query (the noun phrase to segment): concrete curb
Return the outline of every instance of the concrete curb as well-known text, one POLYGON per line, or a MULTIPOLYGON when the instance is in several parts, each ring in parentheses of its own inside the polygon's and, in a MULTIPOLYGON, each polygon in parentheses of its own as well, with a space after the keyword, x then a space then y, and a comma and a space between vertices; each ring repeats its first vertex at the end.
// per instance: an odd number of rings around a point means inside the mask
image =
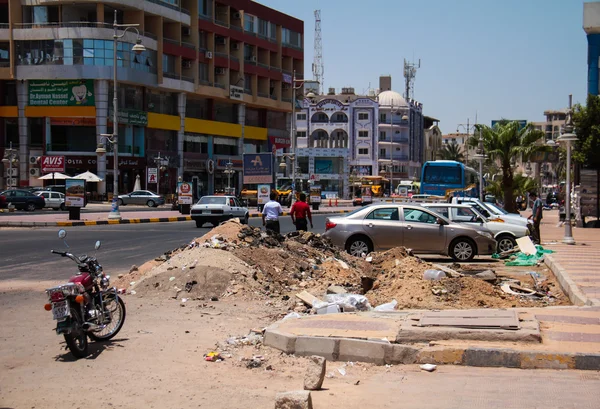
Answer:
MULTIPOLYGON (((107 225, 128 224, 155 223, 177 222, 192 221, 191 216, 180 216, 178 217, 142 218, 136 218, 117 220, 61 221, 44 222, 26 221, 0 221, 0 227, 66 227, 89 226, 107 225)), ((351 210, 340 210, 334 211, 313 212, 313 214, 321 214, 325 215, 332 214, 340 214, 349 213, 351 210)), ((261 218, 261 213, 250 213, 250 218, 261 218)), ((282 216, 289 216, 290 212, 284 212, 282 216)))
POLYGON ((568 273, 557 261, 551 254, 544 254, 544 263, 549 267, 557 279, 562 289, 569 298, 569 299, 573 304, 578 305, 596 306, 600 305, 599 300, 588 298, 580 289, 577 285, 570 277, 568 273))
POLYGON ((393 344, 386 341, 329 337, 299 336, 278 330, 276 324, 266 329, 264 344, 289 354, 300 356, 319 355, 331 361, 359 361, 378 365, 393 364, 421 364, 428 363, 442 365, 458 365, 482 367, 502 367, 528 369, 559 369, 600 370, 600 354, 521 350, 498 348, 489 348, 445 346, 431 346, 424 344, 407 345, 403 344, 393 344))

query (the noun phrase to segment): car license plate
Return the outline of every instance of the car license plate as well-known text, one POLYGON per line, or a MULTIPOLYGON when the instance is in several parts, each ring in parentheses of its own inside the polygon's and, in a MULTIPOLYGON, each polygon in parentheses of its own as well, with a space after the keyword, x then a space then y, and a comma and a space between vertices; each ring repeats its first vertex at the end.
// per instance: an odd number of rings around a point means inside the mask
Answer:
POLYGON ((54 320, 62 320, 69 316, 70 312, 69 308, 68 301, 63 301, 61 302, 57 302, 52 304, 52 308, 53 316, 54 320))

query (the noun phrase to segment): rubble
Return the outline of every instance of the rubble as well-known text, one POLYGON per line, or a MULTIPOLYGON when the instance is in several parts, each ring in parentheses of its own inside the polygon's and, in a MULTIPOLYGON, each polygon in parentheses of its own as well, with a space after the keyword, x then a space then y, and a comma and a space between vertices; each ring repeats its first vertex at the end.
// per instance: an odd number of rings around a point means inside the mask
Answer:
POLYGON ((275 409, 311 409, 313 408, 311 395, 309 391, 295 391, 278 393, 276 396, 275 409))
POLYGON ((321 389, 324 381, 326 370, 326 360, 324 357, 313 355, 308 358, 308 363, 304 380, 304 390, 317 390, 321 389))

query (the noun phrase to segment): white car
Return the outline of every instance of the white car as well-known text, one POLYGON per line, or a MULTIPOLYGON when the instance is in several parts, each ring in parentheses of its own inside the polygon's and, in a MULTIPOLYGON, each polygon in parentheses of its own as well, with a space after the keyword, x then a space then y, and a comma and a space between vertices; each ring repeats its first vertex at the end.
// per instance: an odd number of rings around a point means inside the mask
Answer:
POLYGON ((191 207, 191 219, 196 222, 196 227, 201 228, 206 222, 210 223, 215 227, 221 222, 234 218, 239 218, 241 223, 248 224, 249 216, 249 210, 234 196, 225 196, 216 195, 212 196, 202 196, 199 201, 191 207))
POLYGON ((490 203, 484 203, 475 198, 452 197, 452 204, 464 204, 472 206, 488 219, 500 219, 507 222, 524 226, 531 230, 532 221, 518 214, 512 214, 490 203))
POLYGON ((55 210, 65 210, 65 196, 63 193, 52 191, 38 191, 33 193, 38 196, 42 196, 45 200, 45 208, 51 208, 55 210))
POLYGON ((515 224, 508 222, 502 222, 488 219, 483 215, 474 207, 466 204, 432 203, 425 203, 421 205, 457 223, 464 223, 474 226, 483 226, 491 231, 497 243, 497 251, 500 252, 511 250, 517 245, 516 240, 518 238, 530 235, 530 230, 526 227, 519 224, 515 224))

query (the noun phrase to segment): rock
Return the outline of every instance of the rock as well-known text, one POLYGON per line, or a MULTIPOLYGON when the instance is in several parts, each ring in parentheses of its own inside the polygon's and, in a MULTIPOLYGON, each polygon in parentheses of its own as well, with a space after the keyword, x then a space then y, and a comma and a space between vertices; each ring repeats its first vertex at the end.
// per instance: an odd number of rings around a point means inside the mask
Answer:
POLYGON ((278 393, 276 396, 275 409, 313 409, 312 402, 310 391, 306 391, 294 391, 278 393))
POLYGON ((372 278, 368 277, 361 277, 361 286, 363 290, 364 295, 365 294, 372 289, 373 289, 374 281, 376 281, 372 278))
POLYGON ((304 390, 317 390, 321 389, 324 380, 326 368, 326 360, 324 357, 313 355, 308 358, 308 364, 305 375, 304 382, 304 390))
POLYGON ((485 281, 495 281, 497 278, 496 274, 491 270, 485 270, 485 271, 475 274, 475 277, 481 279, 485 281))
POLYGON ((254 358, 246 362, 246 368, 250 369, 257 368, 261 367, 262 363, 262 362, 260 359, 254 358))
POLYGON ((125 276, 123 274, 119 274, 118 277, 118 278, 122 278, 125 276))
POLYGON ((327 290, 327 294, 344 294, 349 292, 343 287, 335 285, 331 285, 327 290))
POLYGON ((244 238, 244 240, 245 242, 250 244, 254 243, 254 239, 251 237, 248 236, 244 238))
POLYGON ((130 273, 136 271, 138 271, 138 266, 134 265, 132 265, 129 271, 130 273))
POLYGON ((209 299, 214 302, 219 301, 219 300, 217 296, 213 296, 209 299))

